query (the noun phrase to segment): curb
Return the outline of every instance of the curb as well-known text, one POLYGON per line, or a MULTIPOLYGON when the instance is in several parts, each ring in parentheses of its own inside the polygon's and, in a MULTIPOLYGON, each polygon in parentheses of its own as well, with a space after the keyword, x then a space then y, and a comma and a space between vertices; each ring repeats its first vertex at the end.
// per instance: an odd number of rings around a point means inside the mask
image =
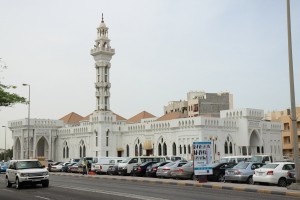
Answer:
POLYGON ((150 180, 140 179, 134 176, 133 178, 124 176, 125 177, 119 176, 118 177, 118 178, 111 176, 91 175, 86 175, 82 176, 81 174, 69 174, 51 173, 51 175, 62 176, 82 177, 93 178, 103 179, 116 180, 123 181, 136 182, 140 182, 156 184, 166 184, 170 185, 187 186, 192 187, 190 186, 196 187, 213 189, 226 190, 231 190, 249 192, 260 193, 276 195, 287 196, 296 197, 300 197, 300 191, 293 190, 291 191, 280 191, 269 189, 258 189, 243 187, 235 186, 237 187, 231 186, 224 186, 210 182, 211 183, 200 183, 196 182, 192 183, 187 182, 183 182, 169 181, 172 179, 164 179, 165 181, 160 180, 156 180, 148 179, 150 180))

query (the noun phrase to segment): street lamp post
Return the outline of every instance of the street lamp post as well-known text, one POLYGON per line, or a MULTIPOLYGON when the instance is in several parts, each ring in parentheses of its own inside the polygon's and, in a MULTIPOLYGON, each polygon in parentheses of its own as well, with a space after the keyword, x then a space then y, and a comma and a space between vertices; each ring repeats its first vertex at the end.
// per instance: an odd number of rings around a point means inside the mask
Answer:
POLYGON ((4 156, 4 160, 6 160, 6 131, 7 127, 5 126, 1 126, 5 128, 5 149, 4 156))
POLYGON ((291 29, 290 9, 290 0, 287 0, 287 23, 288 43, 288 48, 289 66, 289 70, 290 88, 291 108, 291 112, 292 130, 293 134, 294 156, 295 167, 296 175, 296 183, 299 187, 300 183, 300 179, 299 152, 298 140, 297 127, 296 128, 297 122, 296 114, 295 101, 294 83, 293 66, 292 48, 291 29))
POLYGON ((21 84, 24 86, 28 86, 29 90, 28 101, 28 121, 27 119, 28 123, 27 126, 28 138, 28 142, 27 140, 28 144, 28 159, 30 158, 30 154, 29 156, 30 152, 30 148, 29 141, 30 141, 29 139, 29 135, 30 121, 30 85, 28 84, 21 84))

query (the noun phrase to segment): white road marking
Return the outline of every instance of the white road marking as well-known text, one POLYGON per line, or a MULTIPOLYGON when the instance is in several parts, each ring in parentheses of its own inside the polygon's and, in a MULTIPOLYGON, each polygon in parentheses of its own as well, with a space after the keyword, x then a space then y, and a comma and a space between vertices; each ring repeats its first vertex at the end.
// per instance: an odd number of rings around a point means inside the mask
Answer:
POLYGON ((37 198, 49 200, 51 199, 45 197, 39 196, 34 196, 37 198))
POLYGON ((60 185, 62 186, 53 186, 51 187, 56 187, 68 189, 84 191, 91 192, 106 194, 118 196, 127 197, 136 199, 149 200, 169 200, 167 199, 159 198, 147 196, 137 195, 133 194, 123 193, 111 191, 100 190, 96 189, 83 188, 79 187, 67 186, 60 185))
POLYGON ((0 189, 3 191, 14 192, 12 190, 6 189, 0 189))

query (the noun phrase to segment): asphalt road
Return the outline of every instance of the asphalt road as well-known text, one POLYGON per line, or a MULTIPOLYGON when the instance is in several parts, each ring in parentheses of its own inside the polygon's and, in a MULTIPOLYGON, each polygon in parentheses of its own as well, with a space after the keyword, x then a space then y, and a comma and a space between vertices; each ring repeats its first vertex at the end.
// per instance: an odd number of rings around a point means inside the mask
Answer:
POLYGON ((252 200, 256 199, 275 200, 282 200, 287 199, 291 200, 300 198, 288 196, 259 193, 239 191, 225 190, 210 188, 202 188, 191 186, 186 186, 167 184, 143 182, 139 181, 132 181, 116 180, 92 178, 85 176, 58 176, 52 175, 50 181, 50 186, 47 188, 43 188, 39 185, 35 187, 28 186, 20 190, 15 189, 15 187, 10 188, 6 188, 4 180, 5 176, 1 173, 0 178, 0 200, 22 200, 26 199, 35 200, 86 200, 98 199, 105 200, 127 200, 131 199, 154 200, 192 200, 196 199, 211 200, 230 200, 252 200))

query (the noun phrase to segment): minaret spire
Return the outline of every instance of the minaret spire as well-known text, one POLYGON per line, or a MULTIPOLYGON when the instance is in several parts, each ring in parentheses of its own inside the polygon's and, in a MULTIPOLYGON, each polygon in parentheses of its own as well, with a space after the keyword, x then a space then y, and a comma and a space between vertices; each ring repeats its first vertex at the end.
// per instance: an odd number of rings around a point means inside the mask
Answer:
POLYGON ((102 22, 101 20, 102 24, 104 22, 103 13, 102 14, 102 22))

